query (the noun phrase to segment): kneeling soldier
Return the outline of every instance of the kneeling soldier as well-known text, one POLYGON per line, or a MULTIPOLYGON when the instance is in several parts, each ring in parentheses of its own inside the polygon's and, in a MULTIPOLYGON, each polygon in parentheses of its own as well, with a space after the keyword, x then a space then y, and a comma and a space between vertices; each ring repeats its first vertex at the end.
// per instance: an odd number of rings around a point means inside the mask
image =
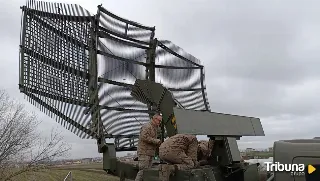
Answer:
POLYGON ((196 136, 192 135, 184 134, 178 134, 169 138, 163 142, 159 148, 159 157, 164 161, 168 163, 169 164, 163 164, 161 167, 161 171, 159 172, 160 180, 164 181, 168 181, 171 173, 175 172, 177 170, 183 170, 195 168, 199 166, 199 162, 197 161, 198 143, 196 136))

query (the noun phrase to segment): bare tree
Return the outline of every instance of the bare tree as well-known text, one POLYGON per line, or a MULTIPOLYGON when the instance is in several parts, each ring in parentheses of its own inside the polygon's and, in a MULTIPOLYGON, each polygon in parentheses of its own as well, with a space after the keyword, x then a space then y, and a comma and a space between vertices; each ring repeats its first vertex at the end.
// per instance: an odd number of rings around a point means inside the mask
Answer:
POLYGON ((37 130, 37 126, 41 123, 37 119, 36 115, 27 111, 23 105, 11 99, 5 91, 0 90, 0 180, 10 180, 14 177, 26 172, 37 170, 42 168, 55 158, 67 156, 68 152, 71 148, 69 145, 63 142, 63 138, 58 132, 53 129, 51 132, 51 137, 47 139, 46 138, 42 138, 37 130))

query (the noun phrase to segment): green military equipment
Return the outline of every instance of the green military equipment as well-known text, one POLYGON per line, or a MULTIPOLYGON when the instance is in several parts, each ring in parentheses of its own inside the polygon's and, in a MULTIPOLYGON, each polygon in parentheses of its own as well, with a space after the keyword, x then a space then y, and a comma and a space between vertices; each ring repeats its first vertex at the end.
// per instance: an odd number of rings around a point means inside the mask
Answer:
MULTIPOLYGON (((264 136, 264 132, 261 124, 258 118, 231 115, 206 111, 189 110, 181 108, 175 102, 173 97, 166 88, 159 84, 146 80, 136 80, 136 88, 132 89, 131 95, 142 102, 146 103, 149 102, 153 105, 155 110, 162 113, 163 119, 168 135, 181 134, 207 135, 210 139, 214 139, 216 143, 215 144, 210 162, 210 167, 206 167, 199 169, 194 169, 190 171, 178 171, 170 180, 211 180, 215 181, 232 180, 244 180, 244 178, 257 178, 253 175, 258 175, 257 168, 252 165, 248 167, 248 172, 240 163, 240 154, 236 140, 243 136, 264 136), (231 125, 236 125, 232 129, 231 125), (198 124, 200 120, 202 124, 198 124), (144 87, 140 86, 138 85, 144 85, 144 87)), ((147 180, 155 180, 159 177, 157 168, 153 168, 145 172, 144 178, 147 180)), ((252 181, 255 179, 247 179, 252 181)))
MULTIPOLYGON (((320 148, 320 139, 316 138, 312 139, 302 139, 286 140, 282 140, 274 142, 273 150, 274 154, 273 163, 277 164, 277 163, 285 165, 291 165, 295 164, 298 168, 302 163, 303 167, 303 170, 295 170, 296 168, 291 171, 280 171, 272 170, 273 176, 272 181, 279 181, 283 180, 288 181, 312 181, 310 180, 306 180, 306 175, 310 174, 311 175, 316 173, 308 173, 308 166, 314 167, 320 163, 320 152, 318 151, 320 148)), ((319 180, 319 176, 318 178, 315 180, 319 180)))
MULTIPOLYGON (((244 166, 240 164, 240 154, 236 140, 244 136, 264 136, 263 128, 258 118, 233 115, 211 112, 206 93, 204 68, 198 59, 189 54, 168 40, 158 40, 155 36, 155 27, 145 26, 118 16, 110 12, 100 5, 95 16, 80 6, 60 3, 52 3, 32 0, 22 7, 22 19, 20 53, 20 68, 19 88, 29 101, 66 128, 82 138, 97 139, 98 151, 103 154, 103 169, 111 174, 117 175, 122 179, 134 179, 138 171, 137 162, 133 160, 131 163, 119 161, 116 156, 117 151, 136 151, 140 127, 150 120, 150 116, 158 112, 162 113, 163 119, 161 134, 162 139, 180 133, 199 135, 206 135, 211 139, 215 139, 215 145, 208 165, 203 167, 187 171, 178 171, 170 180, 210 181, 257 181, 257 165, 244 166)), ((153 167, 147 170, 144 175, 144 180, 158 180, 158 162, 153 167)))

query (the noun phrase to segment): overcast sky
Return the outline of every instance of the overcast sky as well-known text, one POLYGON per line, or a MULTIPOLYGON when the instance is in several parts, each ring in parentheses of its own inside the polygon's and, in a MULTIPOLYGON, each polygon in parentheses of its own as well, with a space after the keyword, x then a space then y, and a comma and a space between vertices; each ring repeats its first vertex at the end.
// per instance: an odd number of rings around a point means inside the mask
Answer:
MULTIPOLYGON (((165 0, 159 1, 139 0, 106 0, 102 1, 94 0, 70 0, 58 1, 54 2, 76 3, 95 14, 97 10, 96 6, 102 3, 105 8, 122 17, 150 26, 156 26, 156 38, 170 40, 202 61, 206 69, 206 80, 208 95, 212 111, 226 113, 260 117, 266 136, 262 137, 243 137, 239 143, 240 148, 252 147, 257 148, 264 148, 272 146, 273 142, 280 139, 307 138, 319 136, 320 116, 319 110, 320 74, 319 68, 320 48, 320 20, 319 1, 275 0, 192 0, 165 0)), ((26 103, 28 109, 36 111, 43 122, 40 128, 44 135, 53 127, 58 127, 66 139, 73 146, 72 153, 72 158, 99 156, 96 145, 94 140, 83 140, 63 128, 53 120, 43 114, 24 100, 18 89, 19 36, 21 11, 19 7, 25 4, 25 0, 1 0, 0 12, 1 56, 0 74, 1 80, 0 88, 8 91, 11 96, 26 103)))

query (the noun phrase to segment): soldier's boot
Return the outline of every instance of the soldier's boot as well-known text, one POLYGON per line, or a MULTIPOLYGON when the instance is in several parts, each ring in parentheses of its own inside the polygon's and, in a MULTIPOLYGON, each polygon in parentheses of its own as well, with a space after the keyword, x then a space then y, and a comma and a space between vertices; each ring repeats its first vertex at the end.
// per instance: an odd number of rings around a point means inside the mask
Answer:
POLYGON ((175 173, 175 172, 177 169, 176 165, 163 164, 160 166, 159 175, 159 180, 162 181, 169 181, 170 175, 175 173))

